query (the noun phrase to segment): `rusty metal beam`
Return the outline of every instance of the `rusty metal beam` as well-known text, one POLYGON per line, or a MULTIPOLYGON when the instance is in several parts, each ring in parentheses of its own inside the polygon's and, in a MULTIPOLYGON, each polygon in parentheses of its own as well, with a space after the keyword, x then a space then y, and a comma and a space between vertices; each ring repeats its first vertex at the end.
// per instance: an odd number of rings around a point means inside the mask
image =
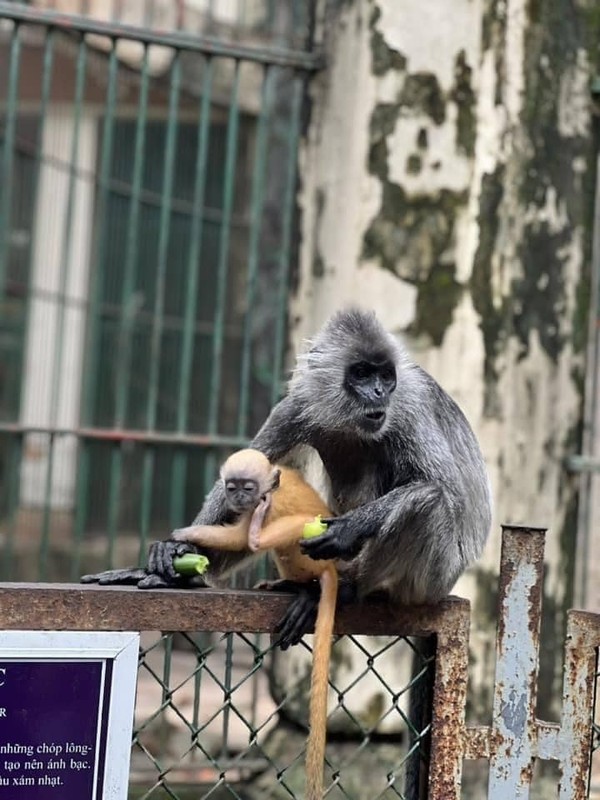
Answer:
MULTIPOLYGON (((3 629, 56 630, 143 630, 245 632, 273 632, 294 595, 253 590, 217 590, 213 589, 167 590, 140 590, 134 587, 105 587, 75 584, 6 584, 0 584, 0 620, 3 629)), ((460 616, 468 617, 469 603, 463 599, 451 597, 438 605, 409 608, 395 607, 382 603, 369 603, 341 608, 336 616, 335 633, 342 634, 425 636, 438 631, 460 616)))

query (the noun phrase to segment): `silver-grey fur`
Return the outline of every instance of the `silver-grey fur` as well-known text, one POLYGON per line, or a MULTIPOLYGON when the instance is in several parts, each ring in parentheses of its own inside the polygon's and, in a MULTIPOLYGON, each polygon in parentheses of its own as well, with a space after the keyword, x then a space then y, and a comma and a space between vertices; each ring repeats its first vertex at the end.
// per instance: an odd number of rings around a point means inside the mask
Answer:
POLYGON ((352 581, 360 598, 381 589, 403 603, 435 602, 447 595, 462 572, 481 555, 491 524, 491 497, 486 467, 477 441, 462 411, 429 374, 413 363, 395 337, 385 331, 373 314, 352 310, 335 314, 313 341, 309 351, 300 357, 286 397, 275 408, 252 444, 273 460, 279 460, 296 445, 309 445, 318 452, 330 481, 330 496, 325 499, 339 517, 325 534, 304 547, 312 555, 346 558, 359 551, 359 556, 339 565, 344 578, 352 581), (365 409, 343 390, 344 370, 349 363, 383 349, 396 366, 397 387, 391 394, 385 421, 378 431, 366 434, 356 422, 365 409))

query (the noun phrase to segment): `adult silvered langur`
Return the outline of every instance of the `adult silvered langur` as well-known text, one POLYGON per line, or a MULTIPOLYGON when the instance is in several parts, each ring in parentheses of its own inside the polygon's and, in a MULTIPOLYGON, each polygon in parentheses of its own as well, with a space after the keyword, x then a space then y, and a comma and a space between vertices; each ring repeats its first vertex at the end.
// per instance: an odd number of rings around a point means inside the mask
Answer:
MULTIPOLYGON (((302 542, 302 551, 316 559, 337 559, 340 579, 339 601, 364 600, 375 593, 404 604, 435 603, 448 594, 463 571, 480 556, 491 524, 490 488, 484 461, 474 433, 458 406, 428 373, 411 361, 397 339, 383 328, 373 313, 353 309, 336 313, 315 337, 306 353, 299 356, 287 395, 275 406, 250 446, 264 453, 272 463, 284 461, 302 448, 312 448, 320 457, 328 480, 325 501, 335 514, 325 535, 302 542)), ((176 579, 172 564, 173 556, 194 548, 171 540, 152 544, 146 570, 117 571, 90 577, 101 582, 139 581, 140 588, 169 585, 176 579)), ((281 646, 295 643, 313 623, 318 599, 313 590, 300 588, 281 627, 281 646)), ((221 480, 209 494, 193 525, 219 524, 231 520, 221 480)), ((247 554, 202 550, 211 560, 207 583, 217 582, 247 554)))

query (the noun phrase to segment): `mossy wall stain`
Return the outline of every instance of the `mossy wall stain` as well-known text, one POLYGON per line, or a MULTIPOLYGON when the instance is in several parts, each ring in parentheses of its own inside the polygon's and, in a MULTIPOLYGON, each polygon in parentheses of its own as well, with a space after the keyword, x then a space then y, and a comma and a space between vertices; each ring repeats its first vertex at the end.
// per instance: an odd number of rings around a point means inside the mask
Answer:
POLYGON ((404 83, 398 97, 400 106, 428 117, 437 125, 443 124, 446 119, 446 99, 435 74, 423 71, 406 75, 404 83))
MULTIPOLYGON (((456 153, 472 158, 475 139, 475 97, 472 85, 472 72, 463 49, 455 57, 454 80, 452 87, 445 93, 433 72, 422 71, 410 72, 408 60, 395 49, 393 62, 387 53, 385 41, 376 27, 381 15, 376 6, 371 18, 371 43, 373 72, 377 77, 393 68, 402 73, 395 101, 376 103, 371 115, 369 129, 370 142, 367 163, 369 173, 382 182, 382 198, 381 207, 364 234, 362 258, 378 260, 381 266, 418 287, 415 319, 409 331, 416 336, 426 334, 435 346, 441 345, 446 330, 452 321, 454 311, 464 290, 456 279, 456 266, 454 262, 455 229, 457 214, 466 205, 468 192, 450 189, 408 194, 401 185, 390 180, 388 139, 394 132, 401 116, 424 117, 430 126, 440 126, 447 123, 447 104, 452 101, 457 107, 456 134, 456 153)), ((405 168, 407 176, 418 176, 426 169, 425 156, 430 144, 427 124, 418 129, 412 150, 406 153, 405 168)), ((440 169, 440 162, 426 165, 433 170, 440 169)))
POLYGON ((457 105, 456 142, 457 151, 469 157, 474 156, 476 134, 475 105, 476 101, 474 91, 472 87, 472 69, 468 64, 465 51, 461 50, 455 59, 454 74, 454 85, 450 93, 450 99, 457 105))
POLYGON ((484 415, 490 417, 496 416, 499 404, 496 391, 498 377, 496 359, 501 350, 507 334, 505 319, 508 311, 507 302, 503 299, 499 305, 493 294, 493 260, 498 232, 500 206, 504 196, 504 166, 499 166, 494 172, 484 174, 481 183, 478 220, 479 232, 479 242, 474 258, 470 284, 470 288, 474 307, 480 315, 484 346, 484 381, 485 385, 484 408, 484 415))
POLYGON ((453 312, 464 289, 455 279, 456 266, 453 260, 454 232, 457 209, 466 202, 466 193, 443 190, 435 195, 422 194, 408 196, 400 185, 384 181, 382 203, 379 213, 366 231, 363 242, 363 259, 378 259, 382 266, 418 288, 416 316, 409 333, 416 335, 427 334, 436 347, 442 343, 445 331, 452 321, 453 312))
POLYGON ((371 38, 372 66, 374 74, 379 77, 383 76, 390 70, 405 70, 407 62, 405 56, 397 50, 389 46, 385 40, 381 32, 376 29, 376 25, 380 18, 381 12, 379 8, 375 7, 370 18, 371 38))

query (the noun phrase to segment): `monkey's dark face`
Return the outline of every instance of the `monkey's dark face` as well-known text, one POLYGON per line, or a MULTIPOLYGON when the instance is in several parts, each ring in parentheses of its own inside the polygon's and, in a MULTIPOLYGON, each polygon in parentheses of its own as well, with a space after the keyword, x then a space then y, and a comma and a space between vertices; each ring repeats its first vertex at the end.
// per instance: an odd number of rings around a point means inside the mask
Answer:
POLYGON ((260 489, 256 480, 244 478, 226 478, 224 482, 227 503, 230 509, 237 513, 241 513, 255 508, 259 501, 261 494, 260 489))
POLYGON ((368 434, 377 434, 385 425, 390 399, 396 387, 396 370, 394 364, 384 356, 371 356, 352 362, 345 371, 344 388, 352 400, 355 407, 355 419, 362 431, 368 434))
POLYGON ((276 489, 279 483, 280 470, 275 469, 268 475, 262 475, 255 477, 248 475, 222 475, 228 507, 236 513, 242 513, 254 509, 267 493, 276 489))

